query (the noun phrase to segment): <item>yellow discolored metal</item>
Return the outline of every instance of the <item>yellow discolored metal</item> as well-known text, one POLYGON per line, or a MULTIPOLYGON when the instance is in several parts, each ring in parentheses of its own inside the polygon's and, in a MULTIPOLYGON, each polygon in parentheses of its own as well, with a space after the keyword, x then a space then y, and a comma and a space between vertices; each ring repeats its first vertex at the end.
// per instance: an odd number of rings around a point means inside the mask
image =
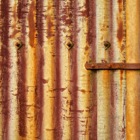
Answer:
MULTIPOLYGON (((139 134, 140 129, 140 125, 138 123, 140 120, 140 103, 139 105, 140 99, 140 85, 139 87, 140 76, 139 71, 127 71, 126 75, 127 83, 126 88, 127 86, 126 103, 126 139, 129 140, 134 140, 132 139, 138 140, 140 137, 140 132, 139 134)), ((130 62, 136 63, 140 62, 140 56, 139 58, 140 50, 140 41, 139 43, 140 31, 139 27, 140 21, 140 17, 139 10, 140 1, 138 0, 134 0, 133 2, 129 0, 126 0, 126 42, 126 62, 128 63, 132 63, 130 62)))
MULTIPOLYGON (((110 123, 110 91, 111 93, 110 84, 110 72, 108 71, 98 71, 97 74, 97 138, 100 139, 111 139, 110 123)), ((103 0, 99 1, 97 0, 96 3, 96 11, 97 15, 96 20, 96 37, 97 35, 96 42, 96 50, 97 48, 96 58, 97 62, 99 62, 106 63, 110 61, 109 59, 109 55, 108 51, 105 50, 104 41, 109 41, 110 43, 110 38, 111 34, 110 29, 110 18, 109 20, 110 14, 110 2, 109 0, 105 1, 103 0)))
POLYGON ((140 78, 139 70, 99 70, 101 69, 88 70, 84 67, 86 62, 96 65, 96 63, 110 63, 105 66, 112 67, 110 64, 114 63, 123 65, 123 63, 140 63, 140 45, 139 41, 140 35, 140 31, 139 27, 140 21, 139 9, 140 4, 139 0, 56 0, 0 0, 0 140, 98 140, 139 140, 140 136, 140 127, 139 123, 140 119, 140 108, 139 99, 140 88, 139 84, 140 78))
POLYGON ((36 139, 37 135, 36 129, 37 125, 36 118, 36 104, 35 100, 36 88, 36 49, 37 41, 35 37, 36 32, 35 27, 36 18, 35 13, 36 13, 35 9, 36 1, 34 0, 30 0, 28 4, 27 2, 28 6, 27 8, 28 12, 27 17, 25 25, 26 25, 25 45, 26 53, 25 52, 26 60, 26 115, 27 113, 26 118, 26 139, 32 139, 32 140, 36 139))

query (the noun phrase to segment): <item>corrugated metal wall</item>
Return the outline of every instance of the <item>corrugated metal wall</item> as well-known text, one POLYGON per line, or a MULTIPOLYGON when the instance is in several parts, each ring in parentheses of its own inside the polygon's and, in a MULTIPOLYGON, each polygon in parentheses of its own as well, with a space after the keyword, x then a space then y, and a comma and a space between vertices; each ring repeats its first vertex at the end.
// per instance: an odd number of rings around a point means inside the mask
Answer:
POLYGON ((111 70, 113 71, 105 70, 90 71, 85 69, 85 62, 99 62, 103 63, 116 62, 136 63, 140 62, 140 0, 0 0, 0 140, 34 140, 38 139, 43 140, 98 140, 140 140, 140 75, 139 71, 111 70), (108 48, 105 48, 106 41, 112 45, 108 48))

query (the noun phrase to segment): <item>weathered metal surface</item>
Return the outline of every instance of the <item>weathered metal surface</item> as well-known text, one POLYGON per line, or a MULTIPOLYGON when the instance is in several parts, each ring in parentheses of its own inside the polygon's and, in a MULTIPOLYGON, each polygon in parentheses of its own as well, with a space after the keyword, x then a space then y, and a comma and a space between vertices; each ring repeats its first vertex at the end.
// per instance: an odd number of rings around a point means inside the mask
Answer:
MULTIPOLYGON (((139 66, 140 60, 140 31, 139 27, 140 23, 140 0, 46 0, 0 0, 0 140, 92 140, 140 140, 140 95, 139 97, 140 90, 139 82, 140 82, 139 66), (97 64, 94 68, 103 70, 90 71, 85 68, 85 62, 97 64), (109 68, 114 70, 104 70, 109 68)), ((86 67, 89 69, 93 68, 93 64, 86 67)))
POLYGON ((140 70, 140 63, 136 64, 138 63, 87 63, 86 61, 85 68, 88 70, 140 70))
MULTIPOLYGON (((140 125, 138 125, 138 123, 140 120, 140 102, 139 104, 140 98, 140 88, 139 84, 140 80, 140 76, 139 71, 127 71, 126 73, 127 83, 126 87, 127 87, 126 106, 126 128, 127 126, 126 133, 126 138, 131 140, 132 139, 139 139, 140 137, 140 132, 139 134, 140 129, 140 125)), ((140 21, 140 13, 139 15, 140 7, 140 1, 135 1, 133 2, 129 0, 127 0, 126 3, 127 3, 126 8, 126 31, 126 62, 129 63, 139 63, 140 61, 140 40, 139 42, 140 34, 140 27, 139 29, 140 21), (132 26, 133 24, 134 26, 134 27, 132 26), (132 8, 131 10, 129 9, 132 8), (135 20, 132 20, 133 19, 135 20)))

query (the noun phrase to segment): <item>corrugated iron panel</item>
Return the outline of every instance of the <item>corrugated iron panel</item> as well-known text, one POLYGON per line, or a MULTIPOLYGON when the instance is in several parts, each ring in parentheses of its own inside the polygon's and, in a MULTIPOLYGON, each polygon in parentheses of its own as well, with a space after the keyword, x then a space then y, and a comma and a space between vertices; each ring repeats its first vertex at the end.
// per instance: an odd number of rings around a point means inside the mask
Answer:
POLYGON ((122 63, 140 63, 140 31, 139 27, 140 23, 140 0, 46 0, 0 0, 0 140, 33 140, 37 139, 44 140, 118 140, 140 140, 140 94, 140 85, 139 87, 140 75, 138 70, 98 70, 94 71, 86 70, 85 65, 86 62, 111 63, 115 62, 122 63), (111 44, 106 48, 106 43, 111 44))

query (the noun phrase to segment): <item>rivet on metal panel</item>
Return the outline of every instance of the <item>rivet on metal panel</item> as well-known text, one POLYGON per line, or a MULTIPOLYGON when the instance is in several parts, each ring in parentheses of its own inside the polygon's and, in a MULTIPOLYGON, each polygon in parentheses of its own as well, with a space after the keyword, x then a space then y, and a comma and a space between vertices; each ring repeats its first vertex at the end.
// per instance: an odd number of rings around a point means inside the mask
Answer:
POLYGON ((67 49, 69 50, 73 48, 74 45, 70 40, 67 44, 67 49))
POLYGON ((18 42, 15 44, 18 50, 22 48, 23 47, 23 43, 22 42, 18 42))
POLYGON ((106 49, 110 48, 111 45, 110 42, 106 41, 104 41, 105 50, 108 50, 106 49))

